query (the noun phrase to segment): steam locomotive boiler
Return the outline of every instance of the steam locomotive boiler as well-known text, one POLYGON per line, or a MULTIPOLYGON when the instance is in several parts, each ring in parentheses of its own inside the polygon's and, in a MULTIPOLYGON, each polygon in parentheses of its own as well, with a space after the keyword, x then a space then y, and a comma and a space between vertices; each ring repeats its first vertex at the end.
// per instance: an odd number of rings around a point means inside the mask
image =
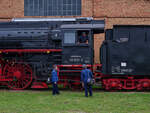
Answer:
POLYGON ((56 27, 59 23, 60 22, 55 23, 37 22, 8 22, 4 23, 0 23, 0 42, 1 72, 1 84, 7 84, 9 88, 14 89, 22 89, 26 88, 32 83, 33 79, 37 81, 43 81, 47 79, 50 68, 53 64, 60 64, 61 62, 61 47, 62 49, 61 42, 61 37, 55 37, 56 33, 59 36, 61 32, 60 29, 56 27), (55 27, 56 28, 51 28, 51 27, 55 27))
POLYGON ((92 68, 94 56, 93 43, 93 33, 102 33, 104 30, 104 20, 93 20, 85 18, 80 19, 50 19, 42 21, 39 20, 35 21, 36 19, 31 20, 27 21, 25 20, 17 21, 17 19, 10 22, 1 22, 0 25, 0 86, 5 85, 12 89, 24 89, 28 87, 35 88, 43 88, 41 87, 47 88, 46 82, 50 74, 51 69, 53 64, 58 64, 59 70, 60 84, 67 85, 79 85, 80 78, 81 64, 88 64, 90 69, 92 68), (78 38, 82 33, 83 31, 87 34, 89 42, 88 44, 78 44, 78 38))

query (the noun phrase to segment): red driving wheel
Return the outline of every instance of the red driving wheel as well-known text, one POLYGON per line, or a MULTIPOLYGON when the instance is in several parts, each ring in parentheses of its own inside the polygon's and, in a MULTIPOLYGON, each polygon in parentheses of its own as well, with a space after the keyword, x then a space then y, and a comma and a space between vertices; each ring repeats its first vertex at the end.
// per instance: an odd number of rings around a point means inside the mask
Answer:
POLYGON ((13 79, 13 81, 9 81, 8 83, 8 87, 11 89, 17 90, 21 90, 26 88, 31 84, 32 80, 32 69, 29 65, 21 63, 10 63, 6 64, 3 71, 3 75, 7 76, 8 78, 13 79))

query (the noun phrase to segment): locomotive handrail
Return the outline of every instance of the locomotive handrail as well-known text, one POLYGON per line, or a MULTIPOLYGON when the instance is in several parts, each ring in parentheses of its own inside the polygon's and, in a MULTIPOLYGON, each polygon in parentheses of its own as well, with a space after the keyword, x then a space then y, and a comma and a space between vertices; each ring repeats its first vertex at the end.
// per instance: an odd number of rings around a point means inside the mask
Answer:
POLYGON ((28 52, 48 52, 46 53, 55 52, 60 52, 63 50, 61 49, 0 49, 0 53, 4 53, 13 52, 21 53, 28 52))
POLYGON ((58 72, 81 72, 83 70, 61 70, 58 72))
MULTIPOLYGON (((58 65, 58 67, 82 67, 82 65, 58 65)), ((88 64, 87 67, 88 67, 92 66, 88 64)))
POLYGON ((77 18, 14 18, 10 21, 15 22, 29 22, 34 21, 32 22, 46 21, 78 21, 85 20, 90 21, 94 19, 91 17, 79 17, 77 18))

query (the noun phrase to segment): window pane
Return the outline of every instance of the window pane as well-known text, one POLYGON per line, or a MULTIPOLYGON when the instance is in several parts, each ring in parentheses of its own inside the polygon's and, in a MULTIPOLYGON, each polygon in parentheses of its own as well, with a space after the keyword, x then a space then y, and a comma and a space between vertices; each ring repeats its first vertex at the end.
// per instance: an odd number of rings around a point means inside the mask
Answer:
POLYGON ((67 4, 67 0, 63 0, 63 4, 67 4))
POLYGON ((81 0, 24 0, 24 15, 27 16, 67 16, 65 15, 69 16, 72 16, 81 15, 81 0))
POLYGON ((68 32, 64 34, 64 43, 67 44, 75 44, 75 32, 68 32))
POLYGON ((81 10, 77 10, 77 15, 81 15, 81 10))

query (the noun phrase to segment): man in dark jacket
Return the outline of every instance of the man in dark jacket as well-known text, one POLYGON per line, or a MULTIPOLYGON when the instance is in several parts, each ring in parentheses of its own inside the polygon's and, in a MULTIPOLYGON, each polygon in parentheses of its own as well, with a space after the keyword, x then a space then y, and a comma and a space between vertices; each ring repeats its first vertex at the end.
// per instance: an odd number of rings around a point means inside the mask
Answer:
POLYGON ((51 73, 51 80, 53 88, 52 93, 53 95, 60 94, 58 88, 57 84, 58 80, 57 70, 57 66, 55 65, 53 65, 53 69, 51 73))
POLYGON ((88 35, 87 37, 86 32, 83 32, 81 36, 79 37, 78 42, 80 43, 84 43, 88 44, 88 35))
POLYGON ((82 83, 84 86, 85 92, 85 96, 88 97, 88 93, 89 91, 89 95, 92 96, 92 85, 88 83, 88 80, 91 79, 92 80, 93 79, 93 75, 91 71, 92 70, 87 69, 87 67, 84 63, 83 65, 83 69, 81 73, 81 79, 82 83))

